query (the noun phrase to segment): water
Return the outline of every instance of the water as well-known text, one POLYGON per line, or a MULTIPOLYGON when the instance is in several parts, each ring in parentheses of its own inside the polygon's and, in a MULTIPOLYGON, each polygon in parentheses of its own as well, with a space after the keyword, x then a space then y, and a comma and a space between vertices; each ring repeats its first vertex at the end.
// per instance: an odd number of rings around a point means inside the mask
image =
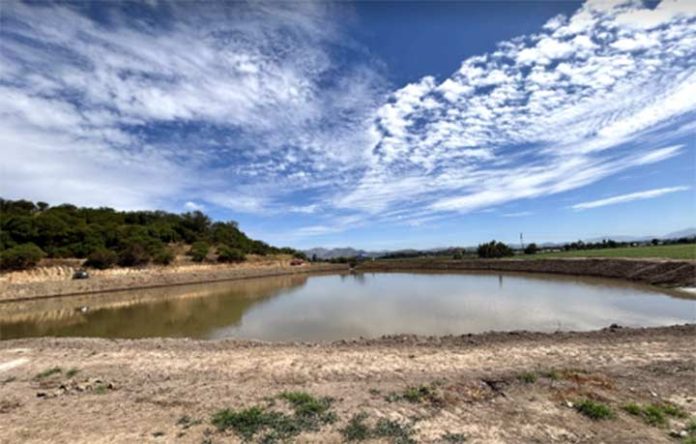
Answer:
POLYGON ((0 304, 0 339, 39 336, 83 336, 131 338, 148 337, 243 338, 277 341, 321 341, 402 333, 425 335, 463 334, 487 331, 532 330, 536 331, 587 330, 602 328, 614 323, 626 326, 656 326, 692 322, 696 321, 696 301, 682 298, 653 288, 606 280, 539 275, 392 273, 308 276, 304 275, 282 276, 221 283, 133 291, 39 301, 19 304, 0 304))

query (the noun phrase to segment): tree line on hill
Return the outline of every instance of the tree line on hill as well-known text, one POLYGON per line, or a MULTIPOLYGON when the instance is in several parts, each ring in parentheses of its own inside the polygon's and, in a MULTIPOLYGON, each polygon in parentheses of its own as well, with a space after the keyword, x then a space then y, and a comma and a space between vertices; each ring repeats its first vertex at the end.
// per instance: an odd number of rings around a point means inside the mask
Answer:
POLYGON ((214 222, 205 214, 199 211, 177 214, 160 211, 119 211, 109 208, 88 208, 67 204, 52 206, 44 202, 0 199, 0 266, 3 270, 27 268, 36 265, 41 258, 87 258, 85 265, 97 268, 107 268, 117 264, 121 266, 137 266, 153 263, 165 265, 171 263, 174 258, 174 246, 183 244, 190 245, 188 253, 194 261, 203 262, 213 250, 219 262, 230 262, 243 261, 246 255, 288 254, 303 257, 302 253, 290 248, 277 248, 246 236, 234 221, 214 222))

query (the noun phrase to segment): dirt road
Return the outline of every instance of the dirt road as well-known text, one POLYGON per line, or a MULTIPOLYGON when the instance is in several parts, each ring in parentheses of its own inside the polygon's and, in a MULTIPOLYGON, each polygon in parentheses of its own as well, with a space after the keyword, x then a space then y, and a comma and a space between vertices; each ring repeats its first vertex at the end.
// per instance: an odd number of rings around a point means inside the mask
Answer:
POLYGON ((252 442, 281 436, 299 442, 343 442, 349 438, 367 438, 375 442, 458 442, 477 443, 511 442, 634 443, 688 442, 688 423, 696 412, 696 325, 651 329, 610 329, 588 333, 503 333, 441 338, 396 337, 329 344, 267 344, 235 341, 56 339, 26 339, 0 342, 0 442, 86 442, 169 442, 204 443, 239 442, 245 431, 252 442), (278 396, 286 391, 303 391, 325 401, 322 420, 291 423, 293 405, 278 396), (234 422, 234 413, 253 406, 262 407, 253 418, 273 418, 248 434, 250 422, 234 422), (656 423, 640 410, 633 416, 621 408, 632 401, 641 408, 653 403, 665 411, 656 423), (232 409, 227 423, 211 424, 212 415, 224 408, 232 409), (582 412, 592 415, 598 405, 609 407, 608 419, 591 419, 582 412), (588 399, 598 404, 581 404, 588 399))

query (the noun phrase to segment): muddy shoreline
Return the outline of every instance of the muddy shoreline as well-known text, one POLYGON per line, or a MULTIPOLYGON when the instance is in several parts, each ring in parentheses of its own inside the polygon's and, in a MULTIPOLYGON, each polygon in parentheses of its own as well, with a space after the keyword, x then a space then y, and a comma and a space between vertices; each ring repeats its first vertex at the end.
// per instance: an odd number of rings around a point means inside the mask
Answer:
POLYGON ((356 267, 360 271, 476 271, 487 271, 539 273, 610 278, 666 287, 696 287, 696 261, 597 258, 567 259, 467 259, 463 260, 403 259, 367 261, 356 267))
POLYGON ((276 266, 252 268, 230 268, 223 266, 215 266, 193 271, 179 271, 167 269, 149 269, 137 270, 125 275, 104 276, 96 274, 88 279, 80 280, 67 279, 20 283, 0 283, 0 303, 4 303, 83 295, 95 293, 106 293, 142 289, 169 287, 205 283, 210 283, 276 276, 313 273, 339 272, 348 270, 348 266, 341 264, 306 264, 301 266, 276 266))
MULTIPOLYGON (((211 422, 212 414, 227 408, 237 411, 254 406, 276 412, 288 412, 288 407, 278 396, 285 391, 302 391, 318 398, 330 397, 334 421, 295 435, 293 442, 346 443, 345 429, 355 414, 363 413, 369 426, 388 420, 413 442, 445 443, 447 437, 459 436, 469 443, 554 443, 627 442, 680 443, 696 410, 696 324, 669 327, 632 329, 615 327, 592 332, 547 334, 527 332, 493 333, 443 337, 389 336, 376 339, 324 343, 265 343, 257 341, 164 339, 118 340, 75 338, 43 338, 0 341, 0 422, 4 425, 0 442, 112 442, 199 443, 243 442, 234 430, 219 431, 211 422), (681 412, 656 426, 622 410, 627 403, 669 405, 681 412), (614 415, 610 419, 592 420, 575 408, 583 399, 606 405, 614 415), (403 397, 412 388, 426 387, 427 396, 403 397)), ((392 437, 365 442, 396 442, 392 437)), ((250 442, 259 442, 263 435, 261 430, 250 442)))

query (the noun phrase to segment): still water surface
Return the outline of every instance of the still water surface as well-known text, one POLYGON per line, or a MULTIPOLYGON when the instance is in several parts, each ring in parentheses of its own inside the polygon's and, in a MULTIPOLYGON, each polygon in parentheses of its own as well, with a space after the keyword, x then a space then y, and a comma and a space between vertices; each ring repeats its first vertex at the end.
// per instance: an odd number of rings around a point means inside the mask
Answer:
POLYGON ((372 274, 307 276, 303 275, 282 276, 222 283, 132 291, 25 303, 18 307, 0 306, 0 339, 36 336, 85 336, 131 338, 145 337, 244 338, 277 341, 321 341, 402 333, 425 335, 463 334, 487 331, 528 330, 542 331, 599 329, 614 323, 626 326, 657 326, 696 321, 696 301, 675 297, 655 289, 614 281, 541 275, 378 273, 372 274))

